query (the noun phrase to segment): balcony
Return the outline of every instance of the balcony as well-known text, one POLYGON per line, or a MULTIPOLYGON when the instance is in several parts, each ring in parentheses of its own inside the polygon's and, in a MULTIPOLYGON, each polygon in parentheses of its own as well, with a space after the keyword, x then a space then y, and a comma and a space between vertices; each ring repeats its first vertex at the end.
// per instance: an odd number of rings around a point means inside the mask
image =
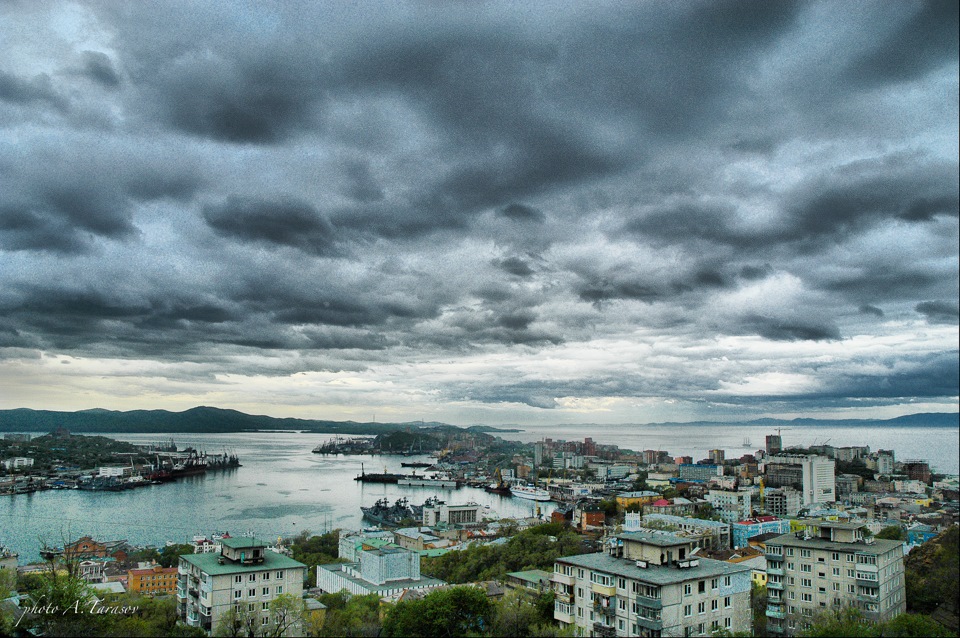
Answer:
POLYGON ((784 590, 784 586, 783 582, 780 582, 768 581, 767 585, 768 589, 784 590))
POLYGON ((610 598, 608 603, 604 604, 599 601, 594 602, 593 608, 595 612, 608 616, 616 616, 616 601, 610 598))
POLYGON ((784 570, 780 567, 772 567, 768 566, 767 571, 767 575, 775 575, 784 576, 784 570))
POLYGON ((603 585, 596 583, 592 583, 591 588, 593 592, 602 596, 608 597, 612 597, 616 594, 616 590, 615 586, 611 585, 603 585))
POLYGON ((566 624, 570 624, 574 622, 573 614, 560 611, 555 608, 554 613, 554 619, 558 621, 566 624))
POLYGON ((635 619, 636 624, 649 630, 662 631, 663 627, 662 620, 658 620, 646 618, 638 615, 635 619))
POLYGON ((767 632, 777 634, 784 634, 784 627, 780 623, 774 622, 768 622, 766 628, 767 632))
POLYGON ((662 609, 662 600, 658 598, 652 598, 638 595, 636 598, 636 602, 640 605, 652 609, 662 609))
POLYGON ((593 627, 594 636, 601 638, 616 638, 616 627, 604 625, 603 624, 594 622, 593 627))
POLYGON ((786 614, 781 607, 774 607, 768 606, 765 613, 768 618, 786 619, 786 614))
POLYGON ((191 586, 188 590, 189 595, 192 597, 198 597, 200 592, 196 589, 192 587, 191 586))
POLYGON ((564 603, 569 604, 573 604, 574 600, 574 594, 567 592, 555 592, 555 600, 564 603))
POLYGON ((571 586, 575 584, 575 577, 572 575, 568 575, 555 572, 551 575, 551 581, 555 583, 571 586))
POLYGON ((859 601, 867 603, 877 603, 879 600, 879 594, 872 594, 858 593, 855 598, 859 601))
POLYGON ((865 573, 857 570, 856 575, 856 580, 861 583, 870 584, 875 586, 879 584, 878 573, 865 573))

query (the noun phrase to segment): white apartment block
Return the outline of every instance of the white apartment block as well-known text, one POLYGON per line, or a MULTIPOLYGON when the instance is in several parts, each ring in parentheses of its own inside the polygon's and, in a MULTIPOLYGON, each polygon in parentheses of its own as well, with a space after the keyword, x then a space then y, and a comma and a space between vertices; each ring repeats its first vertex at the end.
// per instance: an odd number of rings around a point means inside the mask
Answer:
POLYGON ((482 517, 483 506, 475 503, 470 503, 458 505, 449 505, 442 501, 438 501, 429 506, 424 505, 423 510, 422 524, 426 526, 446 525, 450 526, 457 525, 468 525, 478 523, 482 517))
POLYGON ((556 562, 552 578, 555 594, 554 618, 563 624, 575 625, 579 636, 708 636, 714 630, 725 629, 731 632, 749 632, 751 628, 750 592, 751 586, 751 568, 747 566, 697 557, 693 541, 665 532, 622 533, 609 541, 605 552, 560 558, 556 562))
POLYGON ((374 593, 384 596, 395 595, 407 589, 429 589, 447 584, 442 580, 420 576, 420 556, 418 552, 398 547, 382 547, 378 549, 362 547, 356 551, 356 561, 347 563, 336 563, 317 566, 316 586, 327 593, 336 593, 345 590, 352 595, 363 595, 374 593))
POLYGON ((751 493, 747 491, 710 490, 705 497, 724 522, 731 523, 747 519, 751 516, 751 493))
POLYGON ((813 618, 824 611, 852 606, 861 610, 865 619, 871 622, 885 622, 905 611, 903 541, 863 538, 863 524, 823 521, 810 524, 802 531, 783 535, 769 540, 766 545, 768 602, 766 614, 768 618, 767 631, 776 635, 792 635, 809 627, 813 618))
POLYGON ((252 626, 242 629, 244 635, 252 631, 259 636, 262 628, 268 626, 270 621, 270 603, 279 595, 286 593, 301 599, 306 565, 267 549, 265 543, 253 538, 226 538, 221 541, 222 548, 219 554, 209 553, 180 556, 178 573, 179 580, 177 593, 178 615, 188 625, 201 628, 209 634, 216 630, 221 619, 232 608, 252 626))
POLYGON ((767 469, 768 475, 772 472, 776 472, 776 468, 770 466, 791 466, 798 467, 802 473, 802 499, 803 505, 836 502, 835 461, 823 456, 782 454, 771 456, 767 461, 767 469))

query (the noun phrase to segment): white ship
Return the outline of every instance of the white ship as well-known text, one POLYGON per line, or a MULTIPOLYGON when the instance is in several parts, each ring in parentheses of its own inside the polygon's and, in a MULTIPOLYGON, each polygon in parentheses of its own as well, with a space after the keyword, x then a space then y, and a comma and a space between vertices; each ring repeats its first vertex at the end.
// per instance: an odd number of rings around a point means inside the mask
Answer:
POLYGON ((538 501, 550 501, 550 495, 547 490, 542 489, 531 486, 518 485, 518 486, 511 486, 511 494, 515 497, 538 501))
POLYGON ((460 487, 460 483, 455 479, 436 476, 435 477, 421 476, 413 475, 399 478, 396 484, 404 486, 430 487, 435 488, 455 489, 460 487))

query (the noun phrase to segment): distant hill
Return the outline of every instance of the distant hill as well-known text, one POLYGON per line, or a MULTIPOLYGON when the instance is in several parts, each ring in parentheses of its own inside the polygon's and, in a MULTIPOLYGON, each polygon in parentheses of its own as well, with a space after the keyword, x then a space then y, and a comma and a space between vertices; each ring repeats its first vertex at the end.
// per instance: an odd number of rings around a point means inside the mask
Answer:
MULTIPOLYGON (((328 433, 355 434, 378 434, 411 428, 435 430, 462 430, 456 426, 438 422, 413 422, 387 423, 278 418, 262 415, 252 415, 234 410, 200 406, 181 412, 154 410, 117 411, 98 409, 69 412, 25 409, 0 410, 0 432, 48 432, 62 427, 76 433, 103 433, 223 433, 258 430, 272 431, 293 430, 328 433)), ((496 428, 483 427, 482 431, 492 433, 500 431, 496 428)))
MULTIPOLYGON (((221 433, 258 430, 299 430, 324 433, 359 434, 376 434, 406 429, 461 430, 459 427, 439 422, 412 422, 390 423, 278 418, 262 415, 252 415, 234 410, 200 406, 181 412, 162 410, 137 410, 124 412, 100 409, 66 412, 26 409, 0 410, 0 432, 48 432, 57 428, 64 428, 77 433, 93 432, 160 433, 221 433)), ((902 416, 886 420, 833 420, 801 419, 787 420, 763 419, 745 422, 746 425, 831 425, 873 427, 893 426, 898 427, 960 427, 960 420, 957 413, 927 413, 902 416)), ((498 432, 514 432, 518 430, 478 425, 466 429, 494 434, 498 432)), ((715 425, 728 426, 733 424, 719 422, 715 425)), ((663 425, 687 425, 680 422, 663 425)))

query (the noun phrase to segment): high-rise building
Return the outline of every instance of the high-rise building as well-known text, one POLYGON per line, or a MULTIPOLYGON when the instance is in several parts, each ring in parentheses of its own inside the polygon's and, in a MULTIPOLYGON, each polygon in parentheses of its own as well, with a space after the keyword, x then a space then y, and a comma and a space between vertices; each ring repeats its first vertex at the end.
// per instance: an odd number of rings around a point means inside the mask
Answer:
POLYGON ((832 502, 836 501, 835 461, 822 456, 782 454, 769 457, 767 461, 767 484, 774 487, 786 485, 800 487, 803 505, 832 502))
POLYGON ((768 582, 767 631, 775 635, 791 635, 809 628, 814 618, 825 610, 852 607, 858 608, 867 622, 885 622, 905 611, 903 542, 863 537, 864 524, 822 521, 796 533, 786 534, 767 541, 766 551, 768 582))
POLYGON ((713 449, 709 451, 709 457, 712 463, 718 465, 723 465, 725 460, 725 454, 724 450, 720 449, 713 449))
POLYGON ((710 490, 705 497, 724 522, 732 523, 749 518, 751 514, 751 494, 747 491, 717 490, 710 490))
POLYGON ((782 440, 780 435, 767 435, 765 441, 767 455, 778 454, 782 451, 782 440))
POLYGON ((786 486, 781 488, 770 488, 765 490, 764 494, 765 506, 767 513, 778 518, 796 517, 802 505, 802 498, 800 492, 790 487, 786 486))
POLYGON ((625 636, 678 636, 709 635, 712 631, 749 632, 751 624, 750 600, 751 570, 749 566, 696 557, 693 540, 664 532, 621 533, 609 541, 604 552, 557 558, 552 578, 555 594, 554 618, 564 625, 576 625, 579 634, 604 637, 625 636))

